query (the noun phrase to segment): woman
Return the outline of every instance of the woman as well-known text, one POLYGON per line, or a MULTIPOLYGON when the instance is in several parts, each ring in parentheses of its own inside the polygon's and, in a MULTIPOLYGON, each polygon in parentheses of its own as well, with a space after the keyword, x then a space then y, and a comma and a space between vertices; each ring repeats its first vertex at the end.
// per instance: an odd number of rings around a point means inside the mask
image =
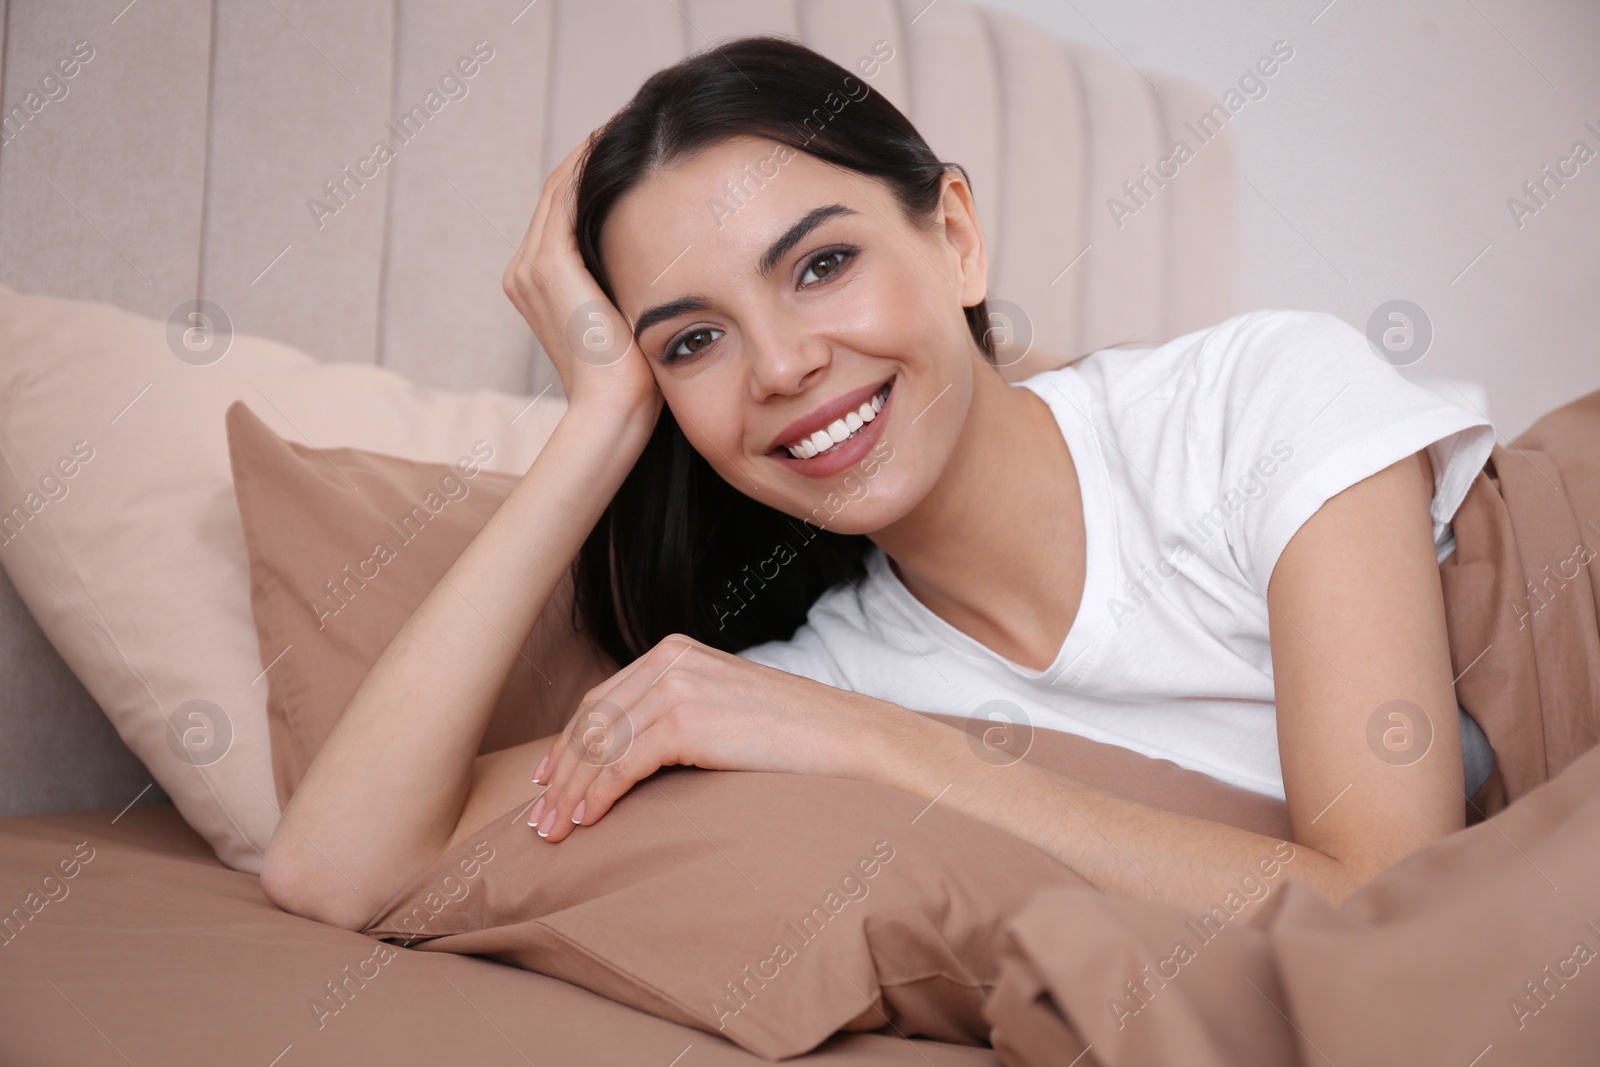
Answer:
POLYGON ((504 286, 559 370, 570 406, 535 463, 377 661, 287 807, 261 875, 269 896, 286 909, 359 930, 415 870, 543 783, 528 830, 554 844, 598 821, 632 785, 668 764, 874 779, 967 813, 1035 844, 1102 889, 1203 910, 1280 843, 1253 833, 1124 801, 996 751, 920 710, 1068 729, 1182 763, 1289 802, 1297 876, 1336 903, 1415 847, 1463 826, 1466 782, 1437 563, 1451 548, 1448 522, 1493 443, 1489 424, 1405 381, 1349 327, 1322 313, 1253 312, 1143 352, 1104 351, 1012 386, 999 375, 987 325, 987 252, 964 171, 939 161, 901 113, 838 65, 781 38, 748 38, 690 58, 660 73, 552 174, 504 286), (474 758, 516 648, 574 558, 579 610, 619 671, 587 695, 565 734, 474 758))

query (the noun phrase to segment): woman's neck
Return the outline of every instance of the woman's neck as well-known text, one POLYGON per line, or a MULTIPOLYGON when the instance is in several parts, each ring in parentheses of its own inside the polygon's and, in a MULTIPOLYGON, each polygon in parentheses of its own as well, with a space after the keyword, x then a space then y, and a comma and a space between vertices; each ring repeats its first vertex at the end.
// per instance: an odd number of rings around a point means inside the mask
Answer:
POLYGON ((955 627, 1013 661, 1038 670, 1052 663, 1076 614, 1084 582, 1084 515, 1075 464, 1050 407, 1031 389, 1014 387, 986 364, 975 370, 971 405, 951 457, 938 482, 911 513, 870 536, 884 550, 901 581, 918 600, 955 627))

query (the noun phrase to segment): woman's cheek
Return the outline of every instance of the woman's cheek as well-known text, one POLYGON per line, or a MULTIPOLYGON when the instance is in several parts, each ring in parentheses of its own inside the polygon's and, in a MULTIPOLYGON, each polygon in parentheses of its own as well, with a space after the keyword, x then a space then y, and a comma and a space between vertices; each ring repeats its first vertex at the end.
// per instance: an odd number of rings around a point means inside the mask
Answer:
POLYGON ((664 375, 657 379, 665 401, 680 429, 695 451, 705 457, 726 479, 731 472, 724 469, 727 457, 737 457, 746 450, 742 438, 744 419, 741 412, 729 413, 730 402, 736 402, 738 385, 717 380, 717 375, 701 375, 691 379, 674 376, 667 382, 664 375))

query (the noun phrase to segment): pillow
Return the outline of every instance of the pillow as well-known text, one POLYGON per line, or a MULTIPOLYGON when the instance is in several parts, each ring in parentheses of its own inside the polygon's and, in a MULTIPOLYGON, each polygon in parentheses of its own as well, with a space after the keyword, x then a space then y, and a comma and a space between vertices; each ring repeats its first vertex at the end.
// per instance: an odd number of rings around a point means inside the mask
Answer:
POLYGON ((481 440, 494 451, 485 468, 518 476, 528 468, 565 408, 562 399, 534 399, 494 391, 452 392, 423 388, 384 368, 354 363, 322 363, 290 346, 255 337, 209 338, 221 355, 198 354, 168 323, 97 303, 23 294, 0 285, 0 562, 47 637, 192 826, 230 867, 258 874, 264 849, 279 819, 269 753, 266 680, 250 609, 247 551, 230 477, 223 416, 231 402, 246 398, 276 431, 318 448, 363 447, 423 462, 452 464, 481 440))
MULTIPOLYGON (((826 777, 670 767, 637 784, 598 822, 553 845, 524 823, 528 802, 502 814, 424 867, 363 930, 372 937, 422 949, 481 955, 551 975, 666 1019, 716 1033, 769 1060, 803 1054, 840 1029, 874 1029, 892 1023, 900 1033, 968 1044, 985 1044, 989 1030, 981 1006, 997 980, 1003 924, 1041 888, 1088 884, 1068 868, 1019 838, 950 809, 876 783, 826 777)), ((1290 836, 1286 805, 1176 765, 1058 731, 1035 728, 1026 760, 1153 806, 1222 821, 1284 840, 1290 836)), ((968 730, 978 759, 989 722, 935 714, 942 721, 968 730)), ((1003 759, 987 759, 996 775, 1006 773, 1003 759)))
MULTIPOLYGON (((350 448, 314 449, 280 437, 241 400, 227 409, 226 421, 234 484, 250 563, 251 605, 263 663, 274 664, 267 673, 267 714, 278 802, 285 805, 372 664, 520 479, 482 469, 493 452, 479 441, 452 465, 417 462, 350 448)), ((561 731, 586 691, 612 675, 617 668, 572 626, 573 583, 565 574, 510 670, 479 752, 493 751, 561 731)))

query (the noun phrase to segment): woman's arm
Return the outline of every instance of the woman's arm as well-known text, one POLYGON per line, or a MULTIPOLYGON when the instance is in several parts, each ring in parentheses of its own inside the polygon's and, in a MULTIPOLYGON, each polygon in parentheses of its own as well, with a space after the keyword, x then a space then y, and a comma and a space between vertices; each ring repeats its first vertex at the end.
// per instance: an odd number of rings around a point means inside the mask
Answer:
POLYGON ((900 754, 889 753, 880 773, 894 785, 1000 826, 1058 858, 1102 890, 1208 911, 1276 857, 1284 876, 1301 879, 1337 905, 1372 877, 1418 847, 1465 825, 1461 747, 1442 597, 1429 514, 1434 482, 1425 453, 1418 453, 1351 487, 1325 503, 1294 535, 1276 565, 1269 588, 1279 743, 1294 845, 1291 853, 1274 839, 1214 822, 1145 807, 1023 762, 999 768, 974 759, 962 732, 931 719, 899 724, 911 734, 900 754))
POLYGON ((1106 891, 1204 911, 1224 902, 1234 916, 1271 895, 1244 890, 1280 875, 1299 878, 1335 903, 1417 847, 1465 824, 1460 743, 1440 583, 1428 515, 1434 481, 1421 452, 1330 498, 1296 533, 1276 564, 1269 591, 1280 750, 1293 835, 1291 844, 1219 823, 1143 806, 1023 761, 999 767, 974 755, 966 732, 891 703, 786 674, 673 635, 589 695, 626 711, 631 742, 622 757, 593 766, 567 746, 554 754, 546 794, 530 813, 552 843, 598 820, 630 786, 666 764, 870 778, 976 817, 1032 843, 1106 891), (1397 742, 1386 704, 1408 700, 1434 725, 1425 756, 1413 759, 1397 742), (1368 744, 1376 716, 1380 745, 1368 744))
POLYGON ((420 868, 458 837, 481 824, 483 808, 510 795, 527 759, 550 739, 475 759, 495 703, 512 662, 567 568, 647 443, 664 401, 625 321, 586 269, 576 245, 571 200, 577 170, 590 142, 586 139, 549 175, 526 235, 503 276, 503 289, 530 325, 560 377, 570 404, 532 466, 392 640, 352 698, 285 809, 264 858, 261 882, 270 899, 286 910, 357 930, 420 868))
MULTIPOLYGON (((366 921, 419 867, 437 855, 455 836, 474 777, 516 758, 513 750, 479 769, 474 762, 501 686, 521 645, 584 540, 631 467, 651 431, 649 420, 569 407, 529 470, 389 644, 354 695, 289 802, 265 855, 262 888, 280 908, 348 927, 366 921)), ((517 775, 525 789, 532 763, 517 775)))

